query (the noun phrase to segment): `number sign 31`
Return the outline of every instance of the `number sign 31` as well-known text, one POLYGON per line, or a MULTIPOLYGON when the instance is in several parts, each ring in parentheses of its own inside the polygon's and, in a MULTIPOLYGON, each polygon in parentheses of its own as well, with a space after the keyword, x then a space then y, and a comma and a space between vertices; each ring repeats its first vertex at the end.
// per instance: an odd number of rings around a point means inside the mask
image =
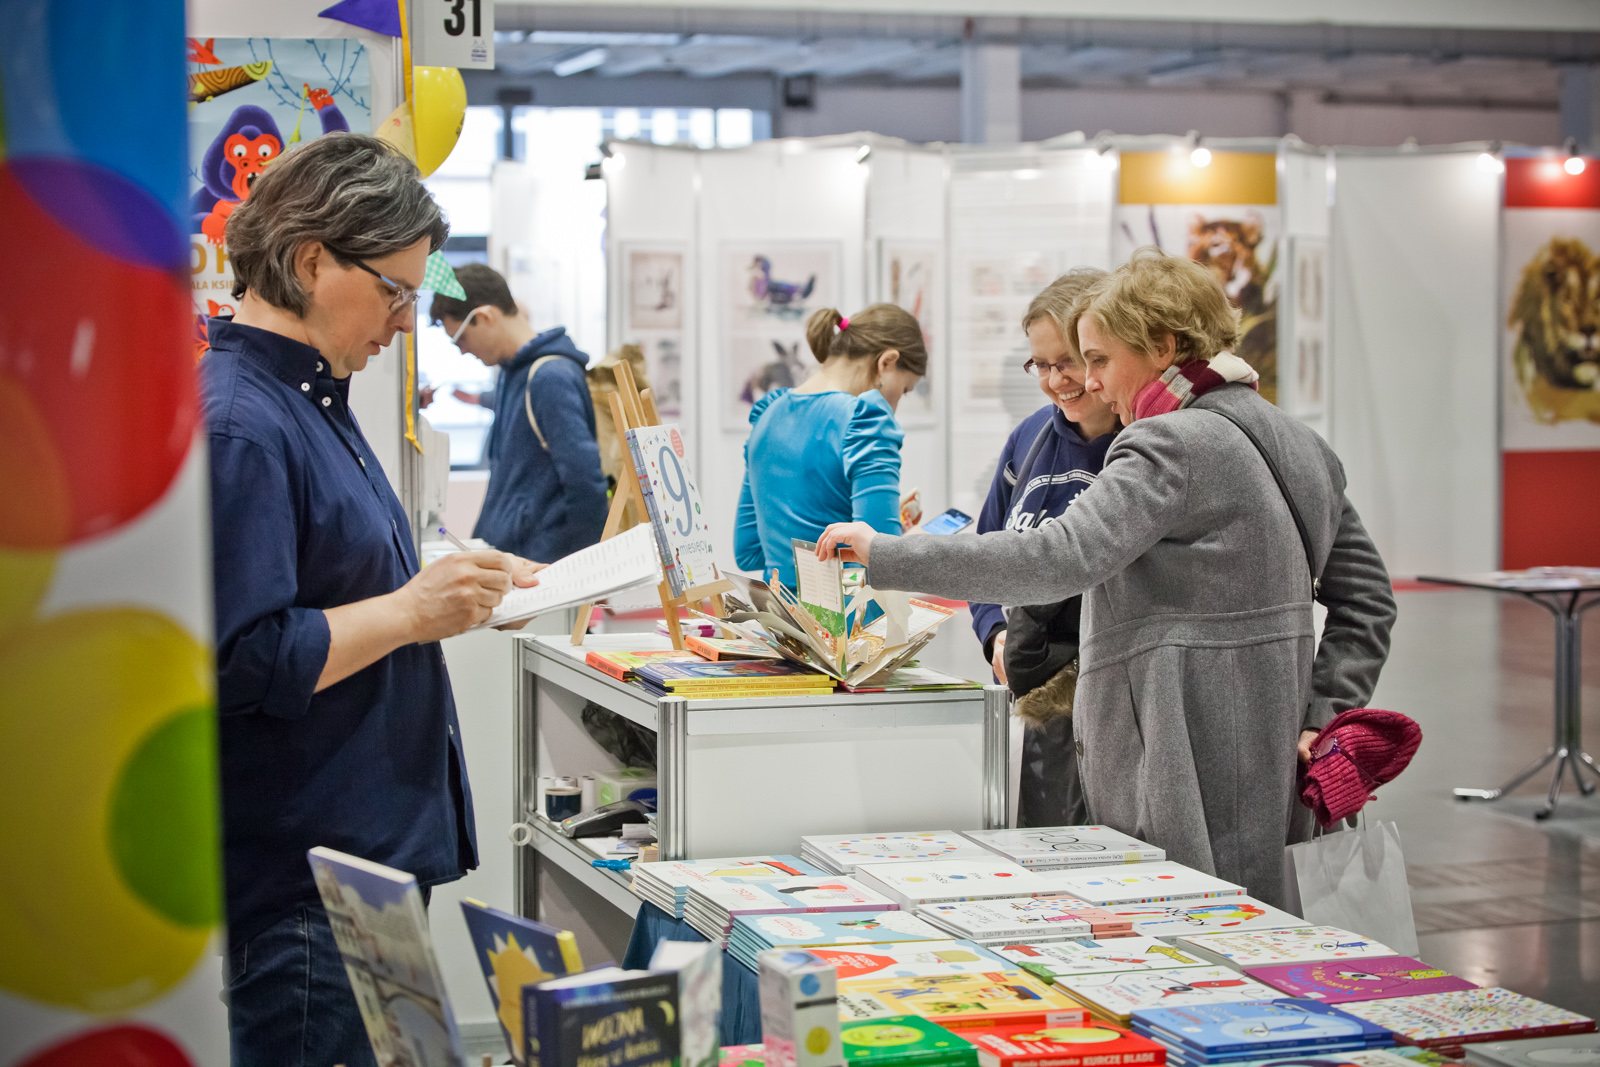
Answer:
POLYGON ((453 67, 463 69, 493 69, 494 0, 409 0, 409 15, 413 38, 413 64, 421 66, 453 67))

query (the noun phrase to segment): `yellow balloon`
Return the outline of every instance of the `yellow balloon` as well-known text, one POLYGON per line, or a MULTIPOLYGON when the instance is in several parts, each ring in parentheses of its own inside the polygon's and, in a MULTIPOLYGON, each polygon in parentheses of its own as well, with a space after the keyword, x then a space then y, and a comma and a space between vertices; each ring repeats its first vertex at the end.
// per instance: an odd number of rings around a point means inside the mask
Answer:
POLYGON ((424 178, 434 172, 447 158, 457 143, 462 129, 467 101, 466 87, 459 71, 454 68, 413 66, 413 103, 414 133, 418 166, 424 178))
POLYGON ((48 590, 53 577, 56 563, 56 553, 48 550, 17 550, 0 547, 0 641, 8 631, 21 627, 31 619, 37 606, 48 590))
MULTIPOLYGON (((186 802, 215 805, 213 752, 196 749, 179 789, 163 791, 163 751, 171 752, 172 724, 212 715, 214 670, 208 651, 169 618, 143 610, 123 608, 85 611, 50 617, 0 642, 0 849, 0 979, 0 989, 35 1001, 95 1013, 121 1012, 156 999, 192 971, 214 929, 214 921, 164 916, 159 884, 153 903, 128 881, 128 865, 115 855, 118 808, 145 816, 165 802, 181 823, 186 802)), ((162 825, 138 825, 133 838, 146 833, 156 847, 171 843, 162 825)))

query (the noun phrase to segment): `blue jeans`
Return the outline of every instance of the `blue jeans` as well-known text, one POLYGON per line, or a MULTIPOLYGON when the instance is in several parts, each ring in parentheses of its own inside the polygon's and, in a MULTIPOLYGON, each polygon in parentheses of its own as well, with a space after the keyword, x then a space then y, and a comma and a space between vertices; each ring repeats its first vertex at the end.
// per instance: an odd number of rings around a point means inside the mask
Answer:
POLYGON ((324 908, 319 905, 303 905, 252 939, 230 951, 228 973, 230 1043, 232 1067, 377 1067, 368 1037, 324 908))

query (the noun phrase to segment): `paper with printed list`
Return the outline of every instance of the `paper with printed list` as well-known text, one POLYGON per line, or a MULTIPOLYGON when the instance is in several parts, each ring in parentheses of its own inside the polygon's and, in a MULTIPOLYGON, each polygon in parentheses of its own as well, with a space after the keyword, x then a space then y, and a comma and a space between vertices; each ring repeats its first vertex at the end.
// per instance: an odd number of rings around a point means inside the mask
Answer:
POLYGON ((660 561, 651 527, 646 523, 560 559, 538 573, 539 584, 526 588, 514 588, 493 611, 488 620, 473 629, 494 627, 594 601, 631 588, 658 583, 661 579, 660 561))

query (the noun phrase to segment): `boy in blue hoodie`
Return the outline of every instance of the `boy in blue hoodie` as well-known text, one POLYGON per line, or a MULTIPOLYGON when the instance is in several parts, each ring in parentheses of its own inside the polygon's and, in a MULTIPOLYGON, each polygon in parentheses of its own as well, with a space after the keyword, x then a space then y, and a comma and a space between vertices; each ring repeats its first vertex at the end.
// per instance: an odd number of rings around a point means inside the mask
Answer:
POLYGON ((599 541, 607 513, 607 483, 602 473, 593 407, 585 373, 588 360, 560 326, 536 333, 512 297, 503 276, 484 264, 468 264, 454 271, 466 295, 464 300, 435 295, 429 317, 449 333, 459 349, 500 370, 496 389, 480 401, 495 410, 488 443, 490 480, 474 534, 502 551, 548 563, 599 541))

